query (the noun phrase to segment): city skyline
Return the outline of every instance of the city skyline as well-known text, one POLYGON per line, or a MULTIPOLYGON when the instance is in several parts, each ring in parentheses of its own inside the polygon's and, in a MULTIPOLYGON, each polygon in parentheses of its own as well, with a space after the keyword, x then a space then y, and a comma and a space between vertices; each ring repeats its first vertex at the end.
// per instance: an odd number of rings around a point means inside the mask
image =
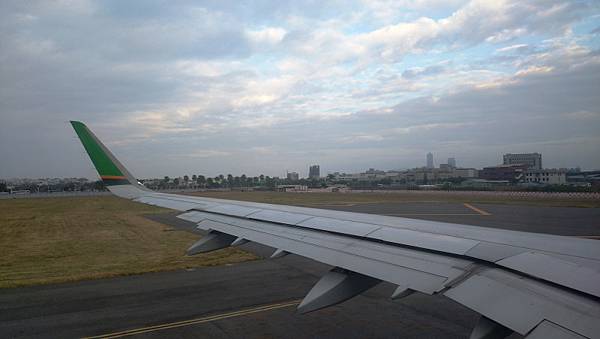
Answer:
MULTIPOLYGON (((455 157, 448 157, 446 163, 439 162, 435 167, 435 155, 431 152, 426 153, 426 163, 421 166, 417 166, 402 168, 388 168, 368 167, 368 169, 361 169, 357 171, 338 171, 328 170, 322 173, 328 174, 343 173, 347 174, 358 173, 363 173, 371 171, 398 172, 413 170, 425 169, 429 170, 450 168, 483 170, 482 169, 506 165, 506 156, 539 156, 540 166, 541 164, 542 154, 536 152, 519 154, 515 153, 506 153, 502 155, 502 161, 496 164, 488 164, 481 167, 463 166, 458 166, 457 161, 455 157), (430 156, 431 156, 432 168, 428 164, 430 156)), ((213 174, 209 174, 201 172, 197 173, 186 171, 185 174, 167 175, 161 175, 153 177, 138 177, 141 179, 157 179, 166 177, 175 178, 181 178, 187 175, 191 176, 202 175, 208 177, 215 177, 228 175, 238 176, 245 175, 249 177, 257 177, 263 175, 269 176, 275 178, 286 178, 290 180, 307 179, 311 179, 311 168, 315 167, 315 174, 318 173, 314 178, 323 178, 326 176, 321 174, 319 163, 309 165, 305 176, 302 171, 286 169, 283 175, 271 175, 263 173, 250 174, 246 173, 234 173, 223 171, 213 174)), ((18 180, 22 179, 33 180, 56 179, 76 179, 81 177, 20 177, 0 177, 0 180, 18 180)), ((593 171, 599 169, 583 169, 578 166, 563 167, 559 168, 547 167, 538 167, 534 166, 530 169, 554 169, 569 170, 573 169, 582 170, 589 170, 593 171)), ((96 177, 82 177, 88 179, 93 180, 99 179, 96 177)))
POLYGON ((462 166, 479 168, 500 163, 502 153, 543 152, 545 167, 600 168, 600 110, 600 3, 593 1, 425 1, 414 2, 322 2, 296 6, 294 2, 267 2, 251 7, 235 2, 204 3, 183 1, 173 5, 132 1, 24 2, 1 2, 0 7, 1 70, 0 95, 0 177, 95 177, 95 173, 67 121, 84 120, 139 177, 154 177, 194 171, 212 175, 224 172, 280 176, 288 168, 304 173, 309 162, 321 164, 324 173, 335 171, 357 172, 372 167, 387 169, 409 168, 423 164, 423 154, 432 151, 439 162, 454 156, 462 166))

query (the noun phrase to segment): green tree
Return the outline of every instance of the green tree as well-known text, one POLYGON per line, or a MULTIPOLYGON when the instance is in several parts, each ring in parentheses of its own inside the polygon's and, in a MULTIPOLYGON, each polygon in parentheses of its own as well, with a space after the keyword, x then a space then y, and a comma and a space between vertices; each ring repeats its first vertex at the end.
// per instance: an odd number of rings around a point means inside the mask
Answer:
POLYGON ((93 185, 94 190, 103 191, 107 190, 106 189, 106 187, 103 181, 102 180, 98 180, 94 182, 93 185))
POLYGON ((198 175, 197 180, 197 184, 202 187, 205 187, 206 185, 206 180, 205 176, 201 175, 198 175))
POLYGON ((384 178, 380 180, 380 184, 387 185, 391 185, 392 181, 392 179, 388 177, 387 177, 385 178, 384 178))
POLYGON ((271 176, 266 176, 265 179, 265 186, 269 188, 273 188, 278 184, 276 180, 275 179, 270 177, 271 176))

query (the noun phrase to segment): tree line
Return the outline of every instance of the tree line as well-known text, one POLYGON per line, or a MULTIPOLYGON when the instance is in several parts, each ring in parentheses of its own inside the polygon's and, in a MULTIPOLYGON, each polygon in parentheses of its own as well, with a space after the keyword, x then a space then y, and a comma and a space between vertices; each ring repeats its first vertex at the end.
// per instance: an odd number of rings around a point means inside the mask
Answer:
POLYGON ((239 176, 234 176, 231 174, 225 175, 221 174, 214 177, 193 174, 192 176, 185 175, 182 177, 172 178, 165 176, 158 184, 154 183, 155 188, 162 189, 188 187, 215 189, 213 188, 252 188, 263 187, 271 190, 279 185, 305 185, 312 188, 319 187, 325 187, 330 179, 334 177, 331 175, 326 178, 315 178, 294 180, 290 180, 286 178, 271 177, 267 175, 249 176, 243 174, 239 176))

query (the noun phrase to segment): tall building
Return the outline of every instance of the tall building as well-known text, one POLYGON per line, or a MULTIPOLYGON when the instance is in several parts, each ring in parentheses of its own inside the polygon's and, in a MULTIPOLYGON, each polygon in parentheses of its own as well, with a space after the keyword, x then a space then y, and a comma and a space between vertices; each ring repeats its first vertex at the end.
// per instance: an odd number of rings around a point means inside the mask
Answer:
POLYGON ((427 158, 427 168, 434 168, 433 154, 430 151, 427 155, 426 160, 427 158))
POLYGON ((447 163, 451 168, 456 168, 456 159, 452 157, 450 158, 448 158, 447 163))
POLYGON ((503 159, 503 165, 515 165, 519 164, 522 165, 526 165, 528 169, 542 169, 542 154, 535 152, 537 153, 510 154, 512 153, 504 154, 503 159))
POLYGON ((298 181, 299 179, 299 174, 296 172, 287 172, 287 179, 291 181, 298 181))
POLYGON ((310 166, 309 167, 309 179, 316 179, 320 178, 320 166, 318 165, 312 165, 310 166))

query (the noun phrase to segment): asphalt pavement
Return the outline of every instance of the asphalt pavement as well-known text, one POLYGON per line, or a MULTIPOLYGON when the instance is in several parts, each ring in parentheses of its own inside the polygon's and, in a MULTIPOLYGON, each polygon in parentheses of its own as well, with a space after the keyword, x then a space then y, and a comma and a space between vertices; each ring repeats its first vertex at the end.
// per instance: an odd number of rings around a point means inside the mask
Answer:
MULTIPOLYGON (((294 255, 275 260, 264 259, 232 265, 165 272, 61 284, 0 290, 0 337, 74 338, 78 337, 197 338, 209 337, 229 338, 467 338, 478 318, 476 313, 444 297, 414 294, 398 301, 388 299, 395 286, 383 283, 365 293, 339 305, 304 315, 296 314, 295 308, 299 301, 329 267, 294 255)), ((400 216, 533 232, 592 237, 600 235, 600 209, 569 208, 505 205, 438 203, 388 203, 323 206, 332 209, 400 216)), ((176 213, 147 216, 182 231, 192 231, 195 225, 175 218, 176 213)), ((273 249, 255 244, 246 244, 243 248, 267 257, 273 249)))

